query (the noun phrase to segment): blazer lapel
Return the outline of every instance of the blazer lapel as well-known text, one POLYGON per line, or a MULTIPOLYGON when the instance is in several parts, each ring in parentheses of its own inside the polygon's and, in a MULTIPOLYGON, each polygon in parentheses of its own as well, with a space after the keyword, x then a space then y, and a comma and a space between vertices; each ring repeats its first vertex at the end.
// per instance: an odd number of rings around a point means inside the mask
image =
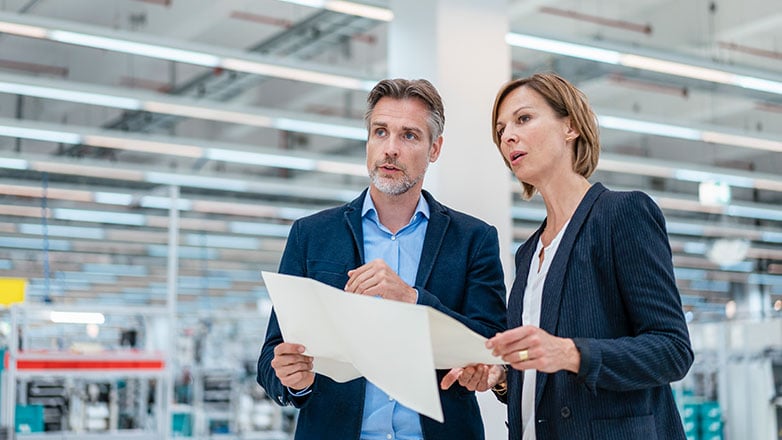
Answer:
MULTIPOLYGON (((563 236, 547 274, 543 290, 540 321, 540 328, 553 335, 556 333, 562 296, 562 290, 570 256, 576 239, 594 203, 606 189, 602 184, 596 183, 587 192, 574 213, 563 236)), ((536 391, 536 408, 539 403, 547 375, 538 372, 536 391)))
POLYGON ((431 196, 427 191, 423 191, 424 197, 429 206, 430 214, 422 251, 421 257, 418 268, 415 284, 419 286, 425 286, 430 276, 436 258, 442 246, 447 228, 450 222, 450 217, 446 213, 446 209, 431 196))
POLYGON ((344 214, 347 225, 351 232, 352 237, 360 259, 361 264, 365 263, 363 239, 362 217, 361 214, 364 198, 369 196, 367 188, 361 195, 346 205, 344 214))
POLYGON ((507 322, 508 328, 514 328, 522 325, 523 300, 532 259, 542 230, 545 225, 545 220, 543 225, 531 236, 523 243, 517 252, 516 259, 516 274, 511 291, 517 293, 510 296, 508 301, 508 317, 507 322))

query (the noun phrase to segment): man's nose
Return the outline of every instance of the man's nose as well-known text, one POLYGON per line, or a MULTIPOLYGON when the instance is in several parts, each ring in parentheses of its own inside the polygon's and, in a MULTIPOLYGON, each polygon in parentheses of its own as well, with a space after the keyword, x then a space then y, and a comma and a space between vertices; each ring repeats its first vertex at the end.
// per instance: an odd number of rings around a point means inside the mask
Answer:
POLYGON ((399 139, 394 136, 390 136, 388 140, 385 144, 384 150, 385 154, 392 157, 396 157, 399 155, 401 147, 399 139))

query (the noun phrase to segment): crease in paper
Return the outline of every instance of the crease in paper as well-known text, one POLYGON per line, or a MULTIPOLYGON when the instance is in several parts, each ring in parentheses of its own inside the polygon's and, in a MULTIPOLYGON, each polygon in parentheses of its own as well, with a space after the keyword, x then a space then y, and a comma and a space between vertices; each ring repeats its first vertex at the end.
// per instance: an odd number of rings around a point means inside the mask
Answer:
POLYGON ((263 271, 262 275, 274 307, 284 341, 305 345, 307 355, 314 357, 314 371, 340 382, 346 382, 362 376, 402 404, 437 421, 443 421, 435 369, 446 369, 476 363, 501 364, 501 359, 494 357, 484 345, 486 339, 450 316, 430 307, 350 294, 312 279, 263 271))

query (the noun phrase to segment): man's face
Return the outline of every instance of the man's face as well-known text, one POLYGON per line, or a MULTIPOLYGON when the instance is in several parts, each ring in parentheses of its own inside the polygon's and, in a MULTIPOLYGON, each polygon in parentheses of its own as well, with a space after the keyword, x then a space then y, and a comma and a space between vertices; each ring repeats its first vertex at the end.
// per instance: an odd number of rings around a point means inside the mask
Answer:
POLYGON ((439 155, 442 142, 442 136, 432 142, 428 126, 428 111, 426 106, 420 99, 396 99, 385 97, 380 99, 371 114, 367 144, 367 165, 371 182, 380 192, 391 195, 400 195, 415 187, 421 188, 429 163, 434 162, 439 155))

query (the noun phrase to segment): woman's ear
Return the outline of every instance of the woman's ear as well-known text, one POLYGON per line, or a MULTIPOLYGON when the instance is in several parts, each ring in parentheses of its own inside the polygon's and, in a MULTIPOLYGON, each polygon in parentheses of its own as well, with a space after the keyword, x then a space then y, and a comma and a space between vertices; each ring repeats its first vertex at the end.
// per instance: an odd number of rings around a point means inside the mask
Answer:
POLYGON ((574 140, 580 136, 580 133, 573 127, 572 120, 568 117, 565 122, 565 140, 569 142, 574 140))

